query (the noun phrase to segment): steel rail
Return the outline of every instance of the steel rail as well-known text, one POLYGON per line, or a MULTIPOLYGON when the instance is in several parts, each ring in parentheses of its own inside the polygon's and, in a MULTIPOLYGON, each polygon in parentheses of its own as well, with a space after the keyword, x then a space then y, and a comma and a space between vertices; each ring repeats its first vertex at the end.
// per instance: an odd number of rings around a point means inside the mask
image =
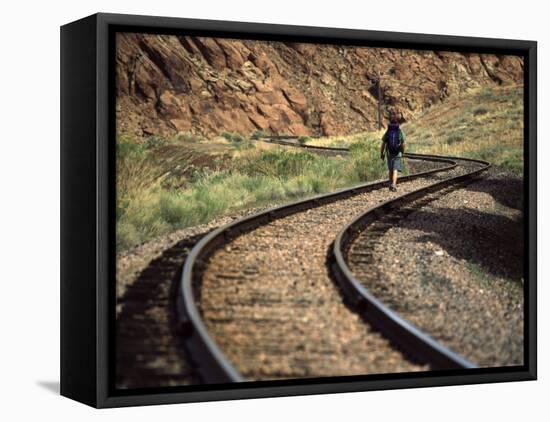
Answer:
POLYGON ((291 146, 304 149, 322 153, 335 153, 339 154, 344 153, 349 153, 349 148, 329 147, 325 147, 312 145, 302 144, 294 142, 289 142, 290 139, 298 141, 299 137, 291 136, 278 136, 276 137, 263 137, 258 139, 265 142, 277 144, 285 146, 291 146))
POLYGON ((354 276, 345 259, 345 252, 360 232, 381 216, 392 212, 391 211, 431 193, 452 185, 459 185, 468 182, 490 167, 490 163, 484 161, 460 158, 460 160, 477 163, 480 167, 470 172, 434 183, 424 188, 410 192, 372 207, 351 221, 340 231, 332 245, 331 252, 331 267, 333 274, 345 297, 351 304, 361 310, 362 315, 370 322, 372 326, 380 331, 394 344, 412 358, 422 363, 428 363, 434 369, 462 369, 476 368, 476 365, 470 362, 462 356, 446 347, 411 323, 404 319, 378 299, 354 276))
MULTIPOLYGON (((244 382, 244 378, 227 358, 209 334, 195 301, 195 286, 200 280, 209 258, 215 251, 235 237, 253 230, 274 220, 362 193, 386 187, 387 181, 378 181, 359 185, 316 196, 266 210, 237 220, 216 229, 203 237, 191 250, 184 264, 176 304, 176 318, 179 332, 196 369, 205 383, 244 382)), ((458 165, 454 160, 443 156, 416 154, 405 154, 409 158, 446 164, 445 166, 400 177, 402 182, 454 169, 458 165)), ((345 287, 341 290, 355 300, 367 290, 359 287, 355 280, 347 276, 351 274, 345 267, 341 267, 343 276, 339 277, 339 284, 345 287)), ((290 137, 280 137, 278 138, 263 138, 262 140, 300 147, 300 145, 282 141, 290 137)), ((336 150, 333 148, 315 147, 316 150, 336 150)), ((339 266, 343 260, 336 258, 339 266)), ((337 149, 343 152, 348 149, 337 149)), ((386 313, 389 317, 394 315, 386 313)))

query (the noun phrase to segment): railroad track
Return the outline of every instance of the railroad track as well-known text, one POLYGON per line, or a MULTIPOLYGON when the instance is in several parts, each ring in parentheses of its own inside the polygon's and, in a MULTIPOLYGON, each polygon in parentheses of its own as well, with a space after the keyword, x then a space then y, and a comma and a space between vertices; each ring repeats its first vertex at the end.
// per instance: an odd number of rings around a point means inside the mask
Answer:
POLYGON ((260 138, 260 140, 271 143, 286 146, 291 146, 299 148, 317 153, 333 155, 336 154, 346 154, 350 151, 346 148, 330 147, 324 147, 299 143, 299 137, 295 136, 272 136, 270 137, 266 137, 260 138))
MULTIPOLYGON (((307 313, 314 303, 299 304, 291 311, 280 306, 282 302, 292 296, 281 299, 281 291, 270 287, 268 273, 276 269, 241 268, 250 257, 262 259, 262 242, 268 239, 266 247, 278 246, 285 251, 284 245, 273 245, 273 230, 288 243, 292 241, 288 236, 290 228, 280 222, 294 218, 305 236, 302 242, 306 242, 309 234, 308 225, 314 221, 306 214, 317 212, 332 227, 319 234, 325 238, 318 244, 329 250, 325 264, 330 270, 331 281, 324 275, 313 275, 325 281, 318 289, 328 294, 318 298, 319 311, 324 305, 328 313, 334 312, 336 316, 323 322, 321 326, 337 321, 345 321, 346 327, 358 327, 360 323, 333 303, 335 294, 330 285, 336 281, 344 298, 374 329, 359 343, 374 345, 380 356, 389 355, 403 371, 437 369, 471 368, 475 366, 460 355, 448 349, 402 318, 376 298, 355 278, 346 261, 346 252, 358 233, 378 218, 434 192, 468 182, 489 168, 490 164, 483 161, 441 156, 407 153, 406 158, 423 162, 437 163, 439 167, 401 177, 400 186, 405 193, 397 195, 380 194, 387 185, 386 181, 369 183, 280 206, 238 220, 214 230, 199 241, 189 254, 184 266, 177 301, 178 330, 198 372, 206 383, 240 382, 249 379, 268 379, 308 376, 313 372, 322 375, 347 375, 343 372, 331 373, 335 365, 322 365, 301 355, 279 367, 256 350, 262 341, 279 356, 286 347, 300 347, 284 337, 308 336, 308 322, 313 317, 307 313), (247 337, 238 332, 232 322, 235 318, 226 308, 232 304, 246 312, 253 325, 261 325, 267 320, 282 332, 262 337, 251 329, 247 337), (293 325, 294 332, 285 334, 283 328, 273 322, 282 319, 285 312, 303 313, 302 319, 307 322, 293 325), (249 295, 243 300, 239 291, 243 283, 255 283, 261 293, 249 295), (233 365, 236 359, 250 360, 252 366, 243 371, 233 365), (202 287, 205 282, 210 284, 215 300, 202 296, 202 287), (233 273, 227 273, 227 265, 215 266, 216 255, 224 262, 233 262, 233 273), (244 343, 243 350, 232 350, 229 342, 235 338, 244 343), (209 278, 208 266, 217 268, 218 276, 209 278), (344 211, 335 212, 334 206, 345 202, 344 211), (302 373, 293 373, 291 367, 303 368, 302 373), (402 355, 391 355, 392 348, 397 348, 402 355), (264 303, 262 313, 256 309, 257 303, 264 303), (204 317, 205 312, 210 315, 208 324, 204 317), (257 373, 254 365, 263 369, 257 373), (373 202, 370 197, 381 196, 373 202), (242 239, 256 235, 248 241, 242 239), (248 270, 250 274, 238 275, 248 270)), ((297 137, 262 138, 261 140, 288 146, 302 147, 316 152, 346 154, 347 149, 304 146, 297 143, 297 137)), ((373 371, 388 372, 379 362, 376 354, 357 346, 357 356, 372 360, 373 371)), ((336 343, 323 344, 323 339, 310 354, 326 360, 336 343)), ((357 361, 351 374, 363 374, 362 361, 357 361)), ((296 283, 307 281, 308 276, 295 279, 294 289, 310 288, 306 285, 296 287, 296 283)), ((363 335, 360 328, 355 328, 356 336, 363 335)), ((291 266, 284 259, 283 266, 291 266)), ((347 351, 339 351, 345 357, 347 351)))

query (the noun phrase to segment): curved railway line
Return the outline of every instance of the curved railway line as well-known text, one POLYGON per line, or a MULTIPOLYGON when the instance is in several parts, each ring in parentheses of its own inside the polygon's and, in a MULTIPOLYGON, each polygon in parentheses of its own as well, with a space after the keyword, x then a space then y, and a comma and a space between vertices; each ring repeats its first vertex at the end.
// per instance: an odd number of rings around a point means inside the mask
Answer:
MULTIPOLYGON (((384 358, 401 371, 436 369, 471 368, 476 366, 409 323, 371 294, 349 269, 346 254, 361 231, 396 210, 411 209, 436 192, 455 188, 475 178, 491 166, 487 162, 462 158, 406 153, 405 157, 416 162, 429 162, 437 167, 400 177, 400 193, 387 194, 387 181, 369 183, 280 206, 240 219, 212 231, 195 245, 185 261, 176 303, 178 329, 193 363, 205 383, 239 382, 250 380, 392 372, 385 365, 384 358), (293 292, 305 290, 310 294, 311 300, 294 297, 293 292), (350 373, 339 367, 339 360, 349 359, 350 373), (275 254, 281 266, 266 261, 266 254, 275 254), (291 315, 292 324, 281 324, 291 315), (342 325, 353 334, 343 333, 342 325), (287 357, 285 351, 296 350, 287 357)), ((261 140, 328 154, 346 154, 346 149, 299 145, 290 137, 270 137, 261 140)))

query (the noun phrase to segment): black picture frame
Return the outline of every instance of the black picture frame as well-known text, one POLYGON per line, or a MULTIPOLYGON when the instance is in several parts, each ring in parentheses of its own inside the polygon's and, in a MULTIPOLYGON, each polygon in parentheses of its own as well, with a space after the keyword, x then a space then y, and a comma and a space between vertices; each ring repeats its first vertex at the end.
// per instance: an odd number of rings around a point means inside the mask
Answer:
POLYGON ((480 38, 237 22, 111 14, 99 13, 61 27, 61 395, 98 408, 141 405, 329 393, 513 381, 533 380, 537 377, 536 330, 536 245, 537 231, 536 200, 537 43, 532 41, 480 38), (525 361, 522 367, 470 369, 463 371, 411 374, 391 374, 299 380, 239 383, 122 391, 115 391, 112 382, 113 365, 114 281, 113 276, 115 267, 113 206, 115 197, 114 174, 114 64, 113 34, 120 30, 128 31, 176 34, 180 33, 237 38, 306 41, 328 43, 521 55, 524 59, 525 121, 524 129, 525 149, 524 191, 525 195, 525 361))

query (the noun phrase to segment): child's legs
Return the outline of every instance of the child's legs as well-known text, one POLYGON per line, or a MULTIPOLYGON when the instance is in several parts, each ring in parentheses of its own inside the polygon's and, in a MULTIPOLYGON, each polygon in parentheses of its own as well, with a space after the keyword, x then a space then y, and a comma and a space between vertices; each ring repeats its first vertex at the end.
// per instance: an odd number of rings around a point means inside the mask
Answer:
POLYGON ((396 185, 397 181, 398 172, 397 170, 393 170, 393 171, 389 173, 391 173, 390 178, 393 185, 396 185))

